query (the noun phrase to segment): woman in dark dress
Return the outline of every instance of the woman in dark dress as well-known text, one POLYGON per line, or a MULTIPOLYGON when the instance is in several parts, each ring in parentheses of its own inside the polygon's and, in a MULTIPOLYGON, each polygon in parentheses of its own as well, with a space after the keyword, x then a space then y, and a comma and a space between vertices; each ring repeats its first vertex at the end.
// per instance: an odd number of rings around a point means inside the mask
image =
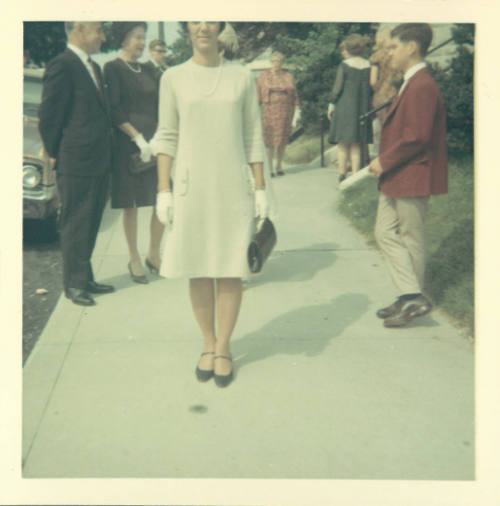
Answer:
MULTIPOLYGON (((154 78, 138 60, 144 51, 146 22, 115 22, 112 26, 113 37, 122 50, 119 57, 105 64, 104 69, 104 77, 109 91, 112 118, 116 133, 113 167, 111 204, 113 208, 123 208, 123 223, 130 256, 128 269, 133 280, 139 283, 148 283, 137 246, 137 211, 139 207, 155 206, 157 187, 157 173, 155 164, 148 170, 138 173, 132 172, 133 163, 132 154, 138 154, 143 162, 150 161, 153 151, 149 143, 156 130, 158 118, 158 87, 154 78)), ((158 273, 160 264, 160 245, 164 226, 158 221, 154 208, 151 216, 149 252, 145 262, 151 272, 158 273)))
POLYGON ((344 59, 338 68, 332 94, 331 102, 328 112, 328 117, 331 122, 328 140, 331 144, 338 144, 339 181, 345 180, 349 159, 354 174, 359 169, 361 162, 361 142, 372 143, 372 133, 371 122, 367 123, 363 131, 361 131, 359 116, 370 110, 371 102, 370 73, 370 62, 361 56, 369 39, 353 33, 347 37, 341 47, 344 59))

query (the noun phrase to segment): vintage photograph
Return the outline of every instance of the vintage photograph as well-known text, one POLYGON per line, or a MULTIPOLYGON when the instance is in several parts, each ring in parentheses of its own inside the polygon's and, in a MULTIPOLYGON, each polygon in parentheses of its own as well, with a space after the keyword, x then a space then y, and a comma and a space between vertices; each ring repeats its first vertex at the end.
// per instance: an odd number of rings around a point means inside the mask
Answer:
POLYGON ((475 245, 474 80, 476 32, 475 23, 276 21, 27 21, 23 23, 23 233, 22 478, 154 478, 475 481, 475 245))

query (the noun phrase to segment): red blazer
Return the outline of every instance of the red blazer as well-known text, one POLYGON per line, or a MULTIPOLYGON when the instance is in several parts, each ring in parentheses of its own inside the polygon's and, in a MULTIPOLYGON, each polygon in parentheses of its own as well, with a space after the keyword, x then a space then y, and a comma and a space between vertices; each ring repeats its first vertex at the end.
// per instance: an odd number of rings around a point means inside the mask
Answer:
POLYGON ((379 189, 386 195, 394 198, 424 196, 447 193, 446 113, 440 93, 435 82, 425 67, 411 77, 401 94, 397 96, 389 109, 383 125, 379 151, 379 160, 383 169, 379 182, 379 189))

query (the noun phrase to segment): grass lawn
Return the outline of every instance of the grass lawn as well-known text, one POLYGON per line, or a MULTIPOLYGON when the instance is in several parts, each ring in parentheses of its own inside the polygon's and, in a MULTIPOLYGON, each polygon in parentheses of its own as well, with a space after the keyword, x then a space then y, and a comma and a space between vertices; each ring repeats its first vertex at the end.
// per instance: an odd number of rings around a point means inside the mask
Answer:
MULTIPOLYGON (((303 134, 293 142, 287 146, 283 159, 285 163, 296 164, 304 164, 310 162, 320 155, 321 145, 320 137, 303 134)), ((325 134, 325 150, 332 146, 327 143, 325 134)))
MULTIPOLYGON (((431 197, 427 220, 427 245, 426 290, 438 306, 450 315, 472 336, 474 324, 474 174, 473 159, 471 155, 459 157, 451 155, 449 163, 449 192, 445 195, 431 197)), ((344 192, 339 204, 339 211, 352 221, 353 225, 366 236, 371 245, 376 246, 373 232, 378 198, 377 181, 372 179, 363 181, 344 192)))

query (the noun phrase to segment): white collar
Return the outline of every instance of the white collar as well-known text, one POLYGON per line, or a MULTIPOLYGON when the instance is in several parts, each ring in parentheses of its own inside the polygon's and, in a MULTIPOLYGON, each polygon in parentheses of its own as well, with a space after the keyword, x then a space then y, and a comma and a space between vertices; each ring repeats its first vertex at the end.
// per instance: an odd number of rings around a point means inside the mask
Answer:
POLYGON ((85 51, 71 43, 67 43, 67 47, 75 53, 82 61, 86 66, 88 63, 88 58, 90 57, 85 51))
POLYGON ((369 61, 361 57, 350 57, 346 59, 343 62, 350 66, 359 69, 364 69, 370 67, 370 65, 369 61))
POLYGON ((421 69, 427 67, 426 63, 422 61, 410 67, 405 73, 404 77, 404 81, 407 81, 421 69))

